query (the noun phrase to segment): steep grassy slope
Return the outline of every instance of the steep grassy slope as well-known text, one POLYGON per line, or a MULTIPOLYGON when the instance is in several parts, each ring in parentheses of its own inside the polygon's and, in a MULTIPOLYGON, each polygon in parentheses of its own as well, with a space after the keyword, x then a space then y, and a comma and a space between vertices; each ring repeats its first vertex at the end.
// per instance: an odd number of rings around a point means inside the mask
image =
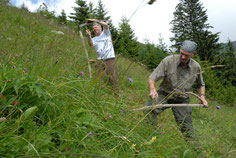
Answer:
MULTIPOLYGON (((159 118, 159 125, 155 127, 144 121, 145 115, 141 112, 128 112, 127 109, 141 107, 147 102, 148 90, 147 79, 150 74, 145 68, 130 60, 119 56, 117 64, 121 88, 120 97, 113 94, 109 84, 103 88, 95 78, 89 79, 86 59, 81 41, 78 32, 69 27, 60 25, 55 21, 46 19, 45 17, 12 7, 1 4, 0 9, 0 106, 0 157, 136 157, 198 157, 200 153, 193 149, 193 145, 184 141, 183 137, 175 123, 171 110, 166 110, 159 118), (56 34, 55 31, 61 31, 65 34, 56 34), (134 82, 130 82, 127 78, 132 78, 134 82), (86 72, 82 77, 79 72, 86 72)), ((217 103, 209 100, 209 109, 194 108, 193 112, 193 123, 198 133, 202 148, 202 152, 209 157, 235 157, 235 147, 236 131, 235 122, 236 114, 235 109, 221 104, 221 111, 216 108, 217 103)), ((94 51, 88 48, 91 58, 96 59, 94 51)), ((193 98, 192 103, 199 102, 193 98)))

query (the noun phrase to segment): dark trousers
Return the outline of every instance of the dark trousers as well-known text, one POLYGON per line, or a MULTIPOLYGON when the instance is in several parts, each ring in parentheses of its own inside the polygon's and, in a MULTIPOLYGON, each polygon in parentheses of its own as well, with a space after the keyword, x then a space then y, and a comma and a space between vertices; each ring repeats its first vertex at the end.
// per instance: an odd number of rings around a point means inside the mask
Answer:
MULTIPOLYGON (((115 58, 110 58, 112 59, 102 60, 97 61, 96 66, 95 64, 96 71, 96 75, 98 76, 105 71, 108 77, 111 84, 116 92, 120 91, 119 90, 118 75, 116 66, 116 62, 115 58)), ((100 78, 101 81, 104 82, 104 79, 103 74, 100 78)))
MULTIPOLYGON (((192 124, 192 115, 191 117, 192 111, 192 107, 172 107, 172 111, 174 115, 175 120, 177 124, 180 128, 182 133, 183 133, 186 138, 191 138, 195 139, 194 132, 194 128, 192 124)), ((166 104, 188 104, 189 102, 189 98, 184 98, 186 99, 180 98, 176 98, 166 99, 167 94, 163 92, 158 92, 158 98, 157 100, 149 99, 147 106, 153 105, 153 102, 157 103, 166 104)), ((153 124, 157 124, 157 115, 164 111, 164 110, 168 108, 159 108, 151 111, 151 113, 153 124)))

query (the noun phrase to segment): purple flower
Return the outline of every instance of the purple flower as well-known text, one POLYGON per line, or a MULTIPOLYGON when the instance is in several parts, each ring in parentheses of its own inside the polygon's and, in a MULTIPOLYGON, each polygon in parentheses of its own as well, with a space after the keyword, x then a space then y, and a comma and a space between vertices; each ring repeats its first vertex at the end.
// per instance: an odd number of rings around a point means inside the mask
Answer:
POLYGON ((221 110, 221 107, 220 106, 216 106, 217 109, 220 110, 221 110))
POLYGON ((165 126, 162 124, 159 126, 162 128, 165 126))
POLYGON ((128 80, 132 83, 133 83, 133 79, 132 78, 128 78, 128 80))
POLYGON ((87 133, 89 134, 86 136, 91 137, 94 135, 93 132, 89 132, 91 133, 87 133))
POLYGON ((121 110, 122 115, 123 117, 127 115, 126 114, 127 110, 121 110))
POLYGON ((162 131, 161 130, 160 135, 163 135, 165 133, 162 131))
POLYGON ((0 117, 0 122, 5 121, 6 121, 6 117, 2 117, 1 119, 0 117))
POLYGON ((80 72, 79 75, 82 76, 86 73, 83 72, 80 72))
POLYGON ((25 72, 29 69, 26 68, 24 68, 24 72, 25 72))

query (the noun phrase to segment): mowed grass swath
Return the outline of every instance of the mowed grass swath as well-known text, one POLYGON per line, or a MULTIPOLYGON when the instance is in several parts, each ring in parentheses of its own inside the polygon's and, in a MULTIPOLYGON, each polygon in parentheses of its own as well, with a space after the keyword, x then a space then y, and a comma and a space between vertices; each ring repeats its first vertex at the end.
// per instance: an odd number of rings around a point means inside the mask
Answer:
MULTIPOLYGON (((56 20, 49 19, 36 13, 30 13, 26 10, 8 6, 1 3, 0 8, 0 73, 0 108, 0 157, 103 157, 196 157, 200 154, 193 149, 194 145, 185 142, 174 120, 171 110, 166 110, 159 118, 159 125, 155 127, 146 122, 144 112, 129 112, 128 109, 140 108, 146 104, 149 94, 147 79, 151 72, 129 59, 119 56, 117 64, 121 88, 120 97, 113 95, 109 84, 102 89, 96 77, 89 79, 87 63, 82 43, 78 31, 68 26, 58 24, 56 20)), ((193 108, 193 123, 198 133, 203 153, 208 157, 236 157, 235 146, 236 132, 235 121, 236 115, 235 108, 225 105, 221 105, 209 99, 209 109, 193 108)), ((96 59, 95 51, 88 47, 90 59, 96 59)), ((197 99, 192 98, 192 103, 198 103, 197 99)))

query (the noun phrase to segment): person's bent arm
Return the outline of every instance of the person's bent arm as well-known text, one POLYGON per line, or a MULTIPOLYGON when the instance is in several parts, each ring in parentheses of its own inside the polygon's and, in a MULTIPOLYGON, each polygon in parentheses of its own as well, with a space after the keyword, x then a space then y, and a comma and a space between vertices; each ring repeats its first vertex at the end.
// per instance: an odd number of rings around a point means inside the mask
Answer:
POLYGON ((153 81, 153 80, 149 78, 148 81, 150 93, 149 95, 152 99, 156 97, 158 97, 158 95, 157 91, 155 87, 155 81, 153 81))
POLYGON ((88 30, 86 30, 86 33, 88 37, 88 43, 90 47, 94 47, 93 42, 91 36, 91 32, 88 30))
POLYGON ((203 105, 206 107, 208 107, 208 103, 205 98, 205 87, 203 86, 199 88, 200 97, 203 105))
POLYGON ((107 23, 103 21, 98 21, 99 25, 100 23, 107 31, 109 28, 109 27, 107 23))
POLYGON ((92 22, 96 22, 103 26, 107 31, 109 29, 109 25, 105 22, 100 20, 94 19, 86 19, 86 21, 87 23, 91 21, 92 22))

